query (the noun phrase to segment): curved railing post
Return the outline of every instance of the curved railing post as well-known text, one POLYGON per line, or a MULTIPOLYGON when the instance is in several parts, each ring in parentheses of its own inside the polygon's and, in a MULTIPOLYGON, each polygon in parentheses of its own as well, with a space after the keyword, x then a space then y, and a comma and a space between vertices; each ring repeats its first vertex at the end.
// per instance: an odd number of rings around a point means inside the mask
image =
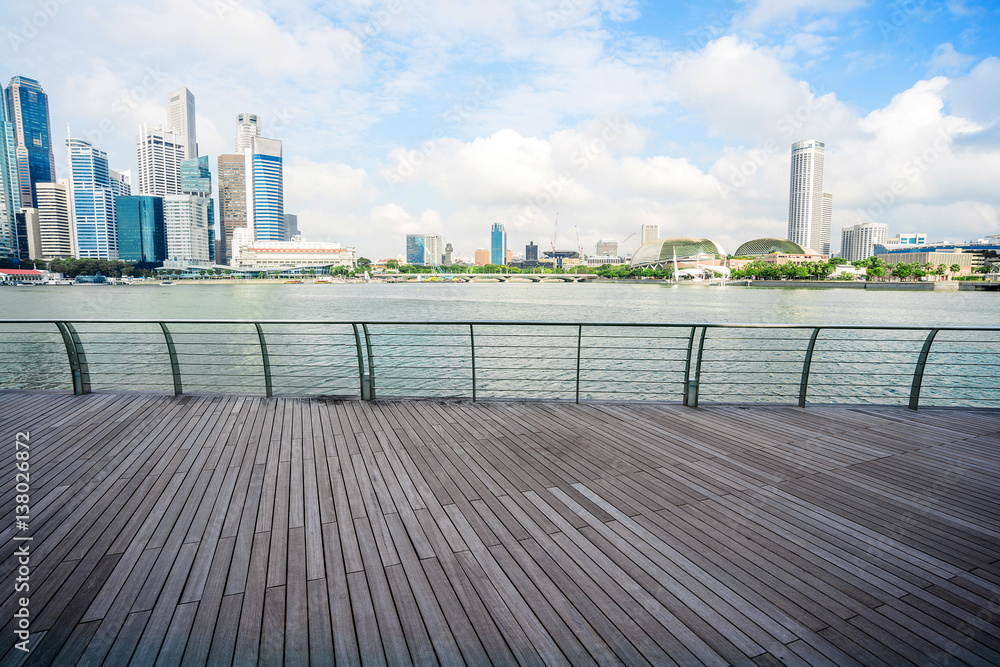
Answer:
POLYGON ((689 333, 687 351, 685 365, 683 385, 683 405, 688 406, 690 393, 690 381, 691 359, 692 355, 694 338, 697 327, 692 326, 689 333))
POLYGON ((364 354, 358 327, 358 323, 352 323, 352 327, 355 339, 358 362, 359 382, 359 389, 362 400, 370 400, 369 393, 369 379, 365 372, 364 363, 364 354))
POLYGON ((798 402, 799 407, 804 408, 806 405, 806 401, 808 382, 815 344, 821 328, 815 328, 810 338, 803 363, 802 373, 800 383, 798 402))
POLYGON ((160 321, 159 324, 164 335, 171 367, 171 370, 175 395, 182 395, 182 382, 179 362, 174 342, 165 322, 160 321))
POLYGON ((371 342, 371 336, 368 330, 367 323, 362 323, 362 328, 364 336, 367 353, 368 365, 368 388, 367 397, 363 396, 364 400, 370 401, 375 399, 376 393, 376 376, 373 355, 373 350, 371 342))
POLYGON ((82 343, 77 332, 71 323, 65 322, 55 322, 63 339, 67 352, 74 392, 76 396, 91 393, 91 389, 88 366, 82 343))
POLYGON ((470 333, 470 349, 471 369, 472 391, 472 401, 475 402, 477 397, 476 376, 476 361, 475 350, 474 323, 469 323, 470 333))
POLYGON ((580 385, 581 363, 582 332, 582 324, 578 324, 577 354, 576 365, 576 380, 575 401, 578 405, 580 401, 580 385))
POLYGON ((702 327, 702 329, 700 337, 694 378, 689 380, 687 385, 688 389, 685 401, 685 405, 694 408, 698 407, 698 399, 701 369, 702 365, 705 342, 708 326, 702 327))
POLYGON ((922 385, 922 381, 927 359, 933 342, 939 330, 937 329, 932 329, 924 341, 914 370, 909 401, 909 408, 915 410, 918 408, 919 399, 922 385))
POLYGON ((272 397, 272 379, 271 370, 267 346, 262 328, 260 323, 254 322, 258 337, 261 351, 263 368, 265 383, 265 391, 268 398, 272 397))

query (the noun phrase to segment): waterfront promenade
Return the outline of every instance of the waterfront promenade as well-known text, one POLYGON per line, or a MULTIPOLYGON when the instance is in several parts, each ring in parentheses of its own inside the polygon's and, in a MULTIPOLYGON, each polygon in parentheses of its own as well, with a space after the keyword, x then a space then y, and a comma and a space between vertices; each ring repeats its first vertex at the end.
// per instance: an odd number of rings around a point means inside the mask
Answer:
POLYGON ((815 665, 1000 664, 1000 412, 869 407, 763 407, 431 401, 343 401, 250 397, 0 391, 0 426, 9 460, 0 490, 5 515, 0 540, 0 663, 25 663, 14 634, 16 557, 14 453, 15 433, 30 432, 30 664, 446 664, 815 665))

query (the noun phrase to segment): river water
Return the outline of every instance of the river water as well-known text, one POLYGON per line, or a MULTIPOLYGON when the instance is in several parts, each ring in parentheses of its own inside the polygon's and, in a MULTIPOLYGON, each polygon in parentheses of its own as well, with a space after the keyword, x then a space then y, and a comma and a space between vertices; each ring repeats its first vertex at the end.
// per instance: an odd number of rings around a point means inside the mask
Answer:
POLYGON ((593 284, 503 283, 471 284, 219 284, 115 286, 60 286, 0 288, 3 318, 85 319, 96 318, 175 319, 263 319, 386 321, 513 320, 579 322, 732 323, 923 325, 1000 325, 1000 292, 758 288, 725 286, 600 283, 593 284))

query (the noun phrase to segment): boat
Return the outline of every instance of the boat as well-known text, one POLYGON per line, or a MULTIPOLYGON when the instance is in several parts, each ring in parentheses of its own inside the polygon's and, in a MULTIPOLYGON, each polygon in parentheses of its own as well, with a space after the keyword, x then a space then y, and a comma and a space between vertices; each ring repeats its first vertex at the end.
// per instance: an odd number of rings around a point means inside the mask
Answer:
POLYGON ((300 284, 304 282, 301 280, 285 280, 284 283, 287 284, 300 284))
POLYGON ((159 283, 161 285, 168 286, 176 284, 172 281, 163 281, 159 283))

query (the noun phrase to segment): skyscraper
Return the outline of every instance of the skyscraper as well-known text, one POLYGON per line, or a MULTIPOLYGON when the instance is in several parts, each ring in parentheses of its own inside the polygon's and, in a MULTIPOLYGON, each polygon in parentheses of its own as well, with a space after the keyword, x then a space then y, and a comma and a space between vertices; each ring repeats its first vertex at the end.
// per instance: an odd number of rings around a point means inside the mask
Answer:
POLYGON ((183 160, 180 165, 180 183, 181 193, 206 198, 208 202, 208 216, 209 258, 211 262, 216 262, 215 241, 215 216, 214 201, 211 197, 212 191, 211 176, 208 155, 183 160))
POLYGON ((18 165, 13 123, 8 121, 6 96, 0 90, 0 257, 8 257, 13 255, 16 246, 15 217, 21 209, 20 188, 18 177, 18 165))
POLYGON ((6 91, 7 111, 7 120, 13 123, 13 130, 20 191, 19 197, 22 207, 36 207, 35 186, 37 182, 54 182, 56 177, 54 154, 52 149, 48 98, 38 82, 25 77, 15 76, 6 91))
POLYGON ((826 196, 823 191, 825 143, 815 140, 797 141, 792 147, 789 207, 788 239, 805 248, 810 248, 824 255, 829 255, 830 247, 830 219, 832 215, 832 195, 826 196))
POLYGON ((136 194, 164 196, 180 194, 180 162, 184 159, 185 149, 183 138, 172 130, 166 130, 159 126, 149 127, 144 124, 139 127, 137 139, 138 182, 136 190, 136 194))
POLYGON ((246 149, 251 147, 251 140, 255 137, 261 137, 261 132, 260 123, 256 114, 246 113, 245 112, 238 115, 238 119, 235 144, 235 153, 242 154, 246 149))
POLYGON ((491 263, 498 265, 505 265, 507 252, 507 236, 503 224, 499 223, 494 223, 492 228, 491 237, 491 263))
POLYGON ((198 157, 198 152, 196 134, 195 107, 194 96, 185 86, 167 94, 167 129, 172 129, 178 138, 184 146, 183 158, 188 159, 198 157))
POLYGON ((284 214, 285 226, 285 240, 290 241, 292 237, 300 234, 298 227, 297 216, 296 214, 288 214, 284 214))
POLYGON ((171 195, 163 198, 163 209, 168 259, 184 262, 206 263, 210 261, 208 225, 208 198, 191 195, 171 195))
POLYGON ((851 227, 842 229, 842 242, 840 256, 851 262, 864 260, 874 255, 874 244, 886 244, 888 239, 888 225, 883 223, 868 222, 855 225, 851 227))
POLYGON ((112 191, 115 196, 131 196, 131 174, 129 170, 119 172, 109 169, 109 177, 112 191))
POLYGON ((525 261, 530 262, 538 262, 538 247, 532 240, 525 248, 525 261))
POLYGON ((245 228, 247 224, 246 158, 244 154, 225 154, 218 157, 219 177, 218 185, 220 204, 219 214, 220 226, 219 244, 221 252, 217 262, 230 264, 233 257, 238 254, 238 248, 234 247, 234 229, 245 228))
POLYGON ((659 225, 655 224, 643 224, 641 227, 641 244, 644 244, 659 238, 659 225))
POLYGON ((409 265, 424 265, 426 261, 426 247, 424 235, 406 235, 406 263, 409 265))
POLYGON ((15 215, 18 254, 17 255, 22 262, 34 259, 42 259, 42 253, 38 210, 33 208, 24 208, 15 215))
POLYGON ((111 181, 106 154, 87 141, 69 136, 66 141, 68 149, 71 174, 71 186, 70 195, 77 256, 81 258, 106 259, 118 259, 116 226, 115 197, 111 181))
POLYGON ((443 238, 439 235, 433 234, 429 234, 425 236, 425 246, 426 256, 425 263, 432 265, 439 265, 443 262, 444 250, 443 238))
POLYGON ((284 235, 282 141, 260 137, 253 137, 245 154, 247 223, 247 228, 252 231, 254 240, 283 241, 284 235))
POLYGON ((120 197, 116 197, 116 215, 119 250, 119 260, 149 263, 162 263, 167 257, 167 250, 163 198, 155 196, 142 195, 120 197))
POLYGON ((70 187, 68 179, 61 179, 56 183, 36 183, 36 192, 38 200, 39 222, 43 258, 66 258, 74 255, 70 202, 70 187))
POLYGON ((595 245, 595 254, 599 256, 617 256, 618 250, 618 241, 599 240, 595 245))

